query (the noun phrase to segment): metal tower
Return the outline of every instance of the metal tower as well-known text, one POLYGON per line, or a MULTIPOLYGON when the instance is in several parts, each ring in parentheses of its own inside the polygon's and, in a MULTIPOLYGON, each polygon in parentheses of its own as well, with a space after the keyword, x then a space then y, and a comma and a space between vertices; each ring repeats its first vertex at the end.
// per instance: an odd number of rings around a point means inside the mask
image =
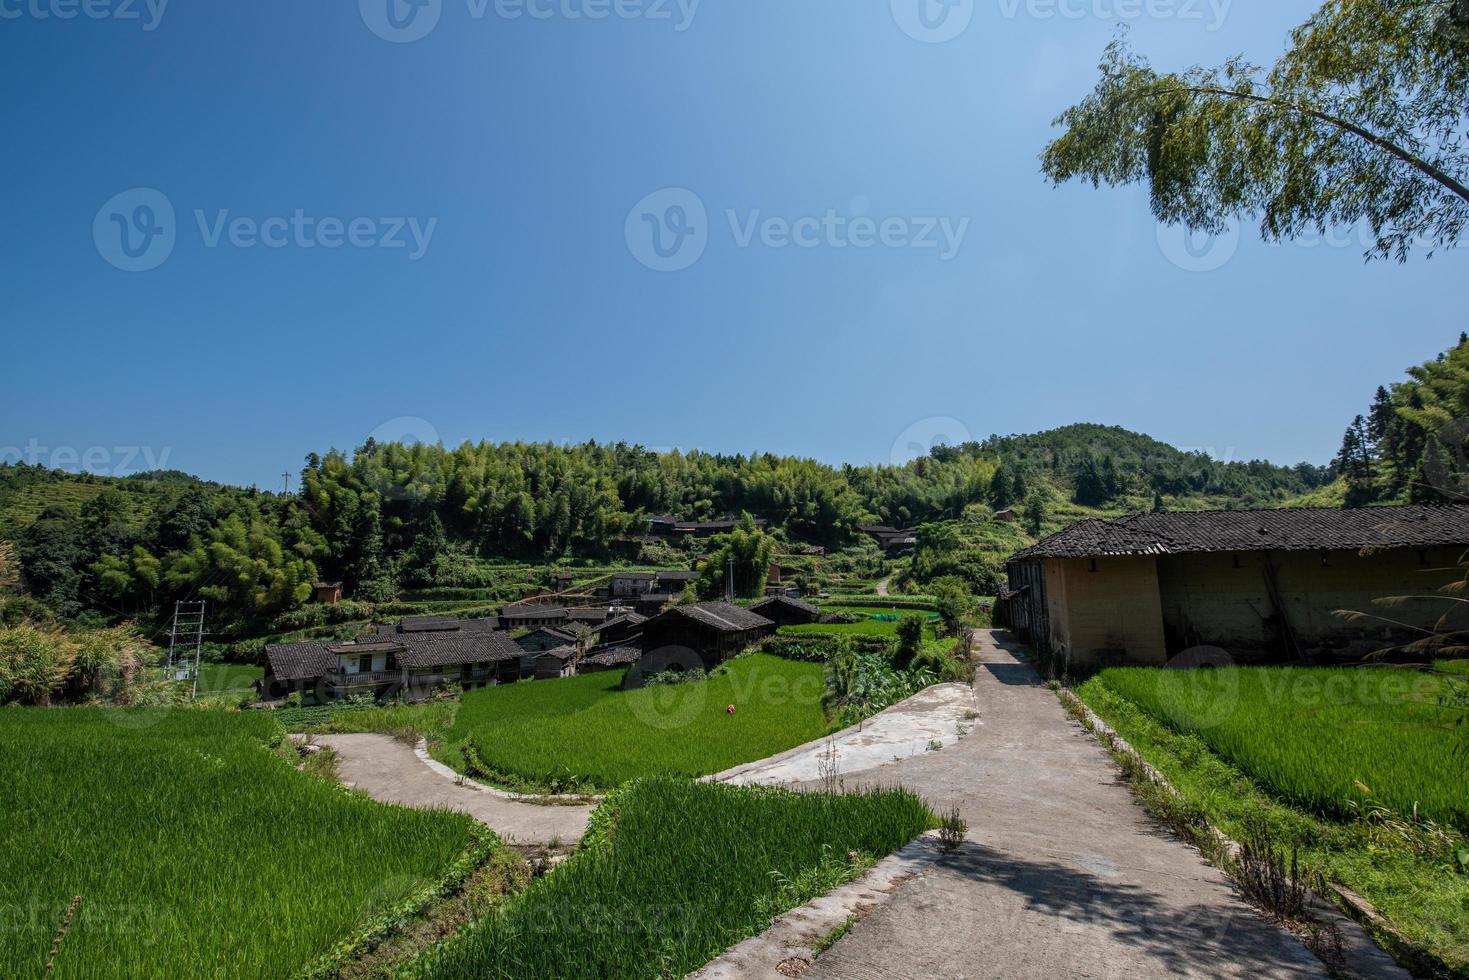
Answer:
POLYGON ((197 696, 198 677, 202 650, 202 637, 207 634, 204 629, 205 617, 205 601, 176 601, 172 625, 169 635, 169 649, 165 675, 165 680, 180 680, 191 679, 193 683, 191 698, 197 696), (190 667, 188 647, 193 644, 193 663, 190 667))

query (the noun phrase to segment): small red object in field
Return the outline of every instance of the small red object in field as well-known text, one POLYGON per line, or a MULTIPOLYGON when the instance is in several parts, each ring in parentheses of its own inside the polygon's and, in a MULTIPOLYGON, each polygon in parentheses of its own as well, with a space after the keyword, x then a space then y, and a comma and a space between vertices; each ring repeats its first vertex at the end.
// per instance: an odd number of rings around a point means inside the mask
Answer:
POLYGON ((729 704, 726 709, 727 713, 728 714, 732 715, 736 713, 736 706, 733 704, 729 704))

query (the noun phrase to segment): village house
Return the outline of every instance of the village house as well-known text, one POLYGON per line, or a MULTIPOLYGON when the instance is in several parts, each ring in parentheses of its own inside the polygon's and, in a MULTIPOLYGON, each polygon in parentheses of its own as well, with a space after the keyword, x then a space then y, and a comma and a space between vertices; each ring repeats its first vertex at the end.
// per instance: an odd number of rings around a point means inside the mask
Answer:
POLYGON ((639 647, 631 645, 604 648, 594 651, 584 658, 580 665, 579 672, 584 674, 606 672, 630 667, 641 658, 642 652, 639 647))
POLYGON ((916 548, 918 541, 917 529, 909 528, 903 529, 878 525, 880 526, 862 526, 858 529, 872 538, 883 551, 891 555, 897 555, 916 548))
POLYGON ((1459 563, 1469 540, 1469 506, 1404 506, 1400 507, 1140 514, 1111 521, 1085 520, 1012 556, 1008 563, 1009 586, 996 609, 998 621, 1019 631, 1041 654, 1064 665, 1161 664, 1185 652, 1211 647, 1210 655, 1240 662, 1283 660, 1323 661, 1358 658, 1421 636, 1451 606, 1442 600, 1416 599, 1386 608, 1377 600, 1405 596, 1431 596, 1440 587, 1465 577, 1459 563), (1349 622, 1340 609, 1373 614, 1383 618, 1349 622))
POLYGON ((546 626, 563 626, 569 621, 568 612, 565 608, 530 604, 525 605, 507 606, 500 612, 499 627, 504 630, 534 629, 546 626))
POLYGON ((620 646, 634 643, 641 637, 643 624, 647 622, 647 617, 634 613, 628 613, 601 624, 597 630, 598 645, 607 646, 620 646))
POLYGON ((313 588, 314 597, 316 602, 332 605, 340 603, 343 597, 343 582, 316 582, 313 588))
POLYGON ((576 672, 576 656, 577 650, 575 644, 568 644, 549 650, 529 655, 522 661, 522 676, 538 679, 555 679, 573 676, 576 672))
MULTIPOLYGON (((661 536, 680 536, 707 537, 731 532, 741 525, 741 520, 727 519, 708 521, 684 521, 665 516, 650 518, 649 529, 651 534, 661 536)), ((768 519, 756 517, 752 520, 756 527, 762 529, 768 526, 768 519)))
POLYGON ((750 606, 750 611, 764 617, 779 626, 812 624, 820 620, 821 612, 818 607, 796 598, 782 595, 772 597, 755 603, 750 606))
POLYGON ((612 598, 634 599, 648 593, 653 590, 655 576, 654 572, 630 571, 615 572, 611 575, 609 583, 609 593, 612 598))
POLYGON ((261 694, 271 700, 294 691, 314 694, 319 700, 332 700, 360 694, 381 697, 402 696, 411 700, 427 697, 439 684, 453 684, 469 689, 519 679, 524 651, 490 620, 461 621, 445 617, 425 617, 405 620, 398 625, 378 627, 353 641, 281 644, 270 644, 265 649, 267 672, 260 684, 261 694))
POLYGON ((698 655, 707 669, 711 669, 734 656, 764 637, 773 634, 776 625, 770 620, 749 610, 725 602, 710 602, 691 605, 677 606, 643 623, 643 648, 646 655, 670 650, 687 649, 698 655))
POLYGON ((577 636, 570 629, 558 627, 540 627, 516 638, 516 642, 526 653, 539 653, 576 642, 577 636))

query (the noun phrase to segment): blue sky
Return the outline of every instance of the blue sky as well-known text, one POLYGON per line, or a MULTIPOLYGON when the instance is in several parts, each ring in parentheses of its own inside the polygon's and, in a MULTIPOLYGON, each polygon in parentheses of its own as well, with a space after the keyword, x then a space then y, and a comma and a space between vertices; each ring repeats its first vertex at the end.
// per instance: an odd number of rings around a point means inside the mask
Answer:
POLYGON ((1265 246, 1251 230, 1197 257, 1154 226, 1142 189, 1049 188, 1037 170, 1053 116, 1091 89, 1097 58, 1121 19, 1160 68, 1217 62, 1237 52, 1271 61, 1314 0, 967 0, 926 29, 913 0, 433 0, 420 10, 389 0, 223 4, 111 0, 0 0, 0 76, 7 90, 0 276, 7 370, 0 394, 0 451, 105 472, 161 463, 216 479, 273 487, 312 450, 355 447, 371 432, 429 438, 636 441, 650 446, 792 453, 834 462, 886 461, 940 437, 1035 431, 1080 420, 1118 424, 1221 457, 1326 462, 1376 386, 1450 345, 1462 328, 1466 249, 1425 261, 1364 264, 1355 240, 1265 246))

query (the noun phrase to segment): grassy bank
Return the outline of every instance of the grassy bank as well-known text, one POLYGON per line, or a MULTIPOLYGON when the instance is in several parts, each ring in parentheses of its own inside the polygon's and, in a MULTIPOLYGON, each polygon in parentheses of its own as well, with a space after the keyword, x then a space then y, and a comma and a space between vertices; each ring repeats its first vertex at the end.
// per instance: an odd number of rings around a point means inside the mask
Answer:
POLYGON ((39 976, 69 905, 78 903, 54 964, 57 977, 214 976, 282 976, 292 974, 361 926, 385 903, 436 879, 468 846, 473 822, 463 815, 387 807, 296 771, 271 744, 279 739, 280 729, 266 716, 222 712, 11 709, 0 713, 0 813, 0 906, 11 918, 0 951, 0 976, 39 976))
POLYGON ((623 977, 680 976, 702 965, 733 944, 764 929, 774 916, 827 892, 935 824, 933 815, 918 797, 895 791, 836 796, 691 783, 671 777, 637 781, 608 800, 597 814, 583 849, 549 876, 538 880, 495 915, 479 921, 414 964, 412 975, 432 978, 623 977))
POLYGON ((1281 798, 1327 816, 1348 817, 1359 811, 1368 797, 1400 813, 1418 813, 1469 831, 1469 792, 1465 791, 1466 761, 1455 757, 1457 714, 1440 703, 1446 688, 1443 678, 1422 672, 1390 668, 1239 667, 1219 670, 1161 671, 1145 668, 1111 669, 1100 674, 1100 683, 1178 731, 1195 734, 1213 750, 1261 782, 1281 798))
POLYGON ((822 736, 830 728, 821 702, 825 687, 823 666, 756 654, 733 661, 707 680, 625 691, 619 671, 487 688, 467 693, 441 750, 447 762, 505 784, 527 788, 586 791, 612 787, 634 778, 665 773, 696 777, 765 757, 822 736))
MULTIPOLYGON (((1251 746, 1271 740, 1276 746, 1248 756, 1264 772, 1269 761, 1295 744, 1306 763, 1281 770, 1298 778, 1314 769, 1323 770, 1306 786, 1341 786, 1340 768, 1375 779, 1378 785, 1392 785, 1392 759, 1374 761, 1354 759, 1329 734, 1316 732, 1310 709, 1298 703, 1283 703, 1266 713, 1247 695, 1242 713, 1259 729, 1255 737, 1211 731, 1233 732, 1227 705, 1185 700, 1194 708, 1192 729, 1172 699, 1147 692, 1179 681, 1154 670, 1154 681, 1109 670, 1080 686, 1076 693, 1176 787, 1190 810, 1236 839, 1247 838, 1250 828, 1264 825, 1281 844, 1298 846, 1304 864, 1364 896, 1406 936, 1451 969, 1469 971, 1469 883, 1457 853, 1463 838, 1368 806, 1357 816, 1332 816, 1352 808, 1307 806, 1255 773, 1246 770, 1214 745, 1251 746), (1117 688, 1128 690, 1151 708, 1125 697, 1117 688), (1293 740, 1320 737, 1321 745, 1293 740)), ((1371 705, 1365 705, 1356 721, 1338 717, 1344 733, 1373 730, 1371 705)), ((1242 680, 1240 690, 1254 691, 1254 681, 1242 680)))

